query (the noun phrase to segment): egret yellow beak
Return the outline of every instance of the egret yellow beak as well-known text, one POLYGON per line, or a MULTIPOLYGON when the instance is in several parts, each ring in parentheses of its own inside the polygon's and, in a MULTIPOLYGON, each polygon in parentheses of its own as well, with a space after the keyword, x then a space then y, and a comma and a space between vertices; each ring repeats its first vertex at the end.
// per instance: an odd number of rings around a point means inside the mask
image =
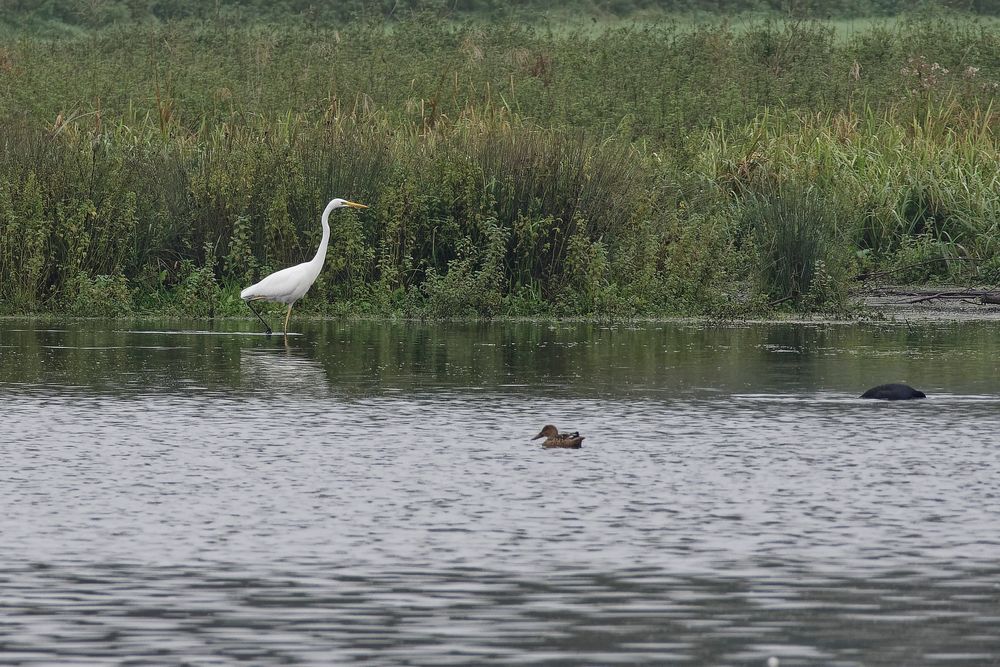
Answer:
POLYGON ((345 200, 344 205, 350 207, 362 209, 369 208, 366 205, 350 201, 345 200))

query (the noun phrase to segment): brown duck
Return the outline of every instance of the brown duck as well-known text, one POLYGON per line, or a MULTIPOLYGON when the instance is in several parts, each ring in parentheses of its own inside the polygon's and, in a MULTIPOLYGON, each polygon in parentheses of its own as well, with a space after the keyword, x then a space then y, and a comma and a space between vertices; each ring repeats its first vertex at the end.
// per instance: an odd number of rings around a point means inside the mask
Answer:
POLYGON ((546 425, 537 436, 531 439, 536 440, 540 438, 546 438, 542 444, 546 448, 581 448, 584 438, 578 432, 566 433, 559 433, 558 429, 552 425, 546 425))

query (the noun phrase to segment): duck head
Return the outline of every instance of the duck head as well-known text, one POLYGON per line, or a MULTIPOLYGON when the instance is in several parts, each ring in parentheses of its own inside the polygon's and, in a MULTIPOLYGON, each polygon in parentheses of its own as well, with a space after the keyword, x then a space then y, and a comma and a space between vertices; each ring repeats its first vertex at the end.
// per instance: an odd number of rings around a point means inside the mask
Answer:
POLYGON ((543 427, 539 434, 532 438, 531 440, 536 440, 543 437, 547 438, 556 437, 559 435, 557 428, 553 425, 550 424, 543 427))

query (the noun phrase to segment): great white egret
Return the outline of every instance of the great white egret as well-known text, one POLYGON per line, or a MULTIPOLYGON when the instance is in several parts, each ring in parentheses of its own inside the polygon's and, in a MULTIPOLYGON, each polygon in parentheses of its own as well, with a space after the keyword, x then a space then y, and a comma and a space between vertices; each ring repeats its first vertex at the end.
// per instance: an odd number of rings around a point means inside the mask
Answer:
POLYGON ((328 203, 321 217, 322 237, 316 254, 312 260, 274 272, 256 283, 242 290, 240 296, 265 326, 267 335, 273 334, 271 328, 251 303, 261 300, 288 304, 288 310, 285 319, 283 333, 286 333, 293 304, 305 294, 317 278, 324 264, 330 235, 329 218, 332 211, 338 208, 347 207, 363 209, 368 206, 339 198, 335 198, 328 203))

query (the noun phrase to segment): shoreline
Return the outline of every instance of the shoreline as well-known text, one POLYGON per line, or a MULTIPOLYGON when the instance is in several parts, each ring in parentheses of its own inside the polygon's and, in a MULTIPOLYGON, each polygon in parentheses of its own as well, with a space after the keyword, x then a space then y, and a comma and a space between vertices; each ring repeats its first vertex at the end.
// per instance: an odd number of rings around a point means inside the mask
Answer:
MULTIPOLYGON (((538 316, 520 316, 485 318, 466 317, 436 318, 393 315, 349 315, 297 314, 298 319, 311 322, 340 320, 358 322, 414 323, 431 324, 519 323, 558 324, 580 323, 613 326, 665 323, 710 326, 737 326, 769 324, 906 325, 916 322, 927 323, 1000 322, 1000 304, 982 303, 977 300, 984 291, 996 294, 999 290, 988 290, 950 285, 928 286, 900 286, 896 285, 870 289, 857 297, 860 308, 854 316, 839 316, 828 313, 779 313, 769 317, 719 318, 708 316, 642 316, 638 317, 538 316), (958 295, 969 292, 966 298, 958 295)), ((253 316, 181 316, 174 314, 141 313, 120 317, 84 317, 58 313, 43 312, 0 315, 0 321, 37 320, 49 322, 101 320, 121 322, 126 321, 174 321, 223 322, 252 321, 253 316)))
POLYGON ((869 308, 883 316, 903 323, 914 322, 953 322, 1000 321, 1000 304, 982 303, 981 294, 987 292, 995 295, 1000 294, 1000 289, 970 288, 952 285, 930 286, 887 286, 873 289, 861 296, 865 308, 869 308))

